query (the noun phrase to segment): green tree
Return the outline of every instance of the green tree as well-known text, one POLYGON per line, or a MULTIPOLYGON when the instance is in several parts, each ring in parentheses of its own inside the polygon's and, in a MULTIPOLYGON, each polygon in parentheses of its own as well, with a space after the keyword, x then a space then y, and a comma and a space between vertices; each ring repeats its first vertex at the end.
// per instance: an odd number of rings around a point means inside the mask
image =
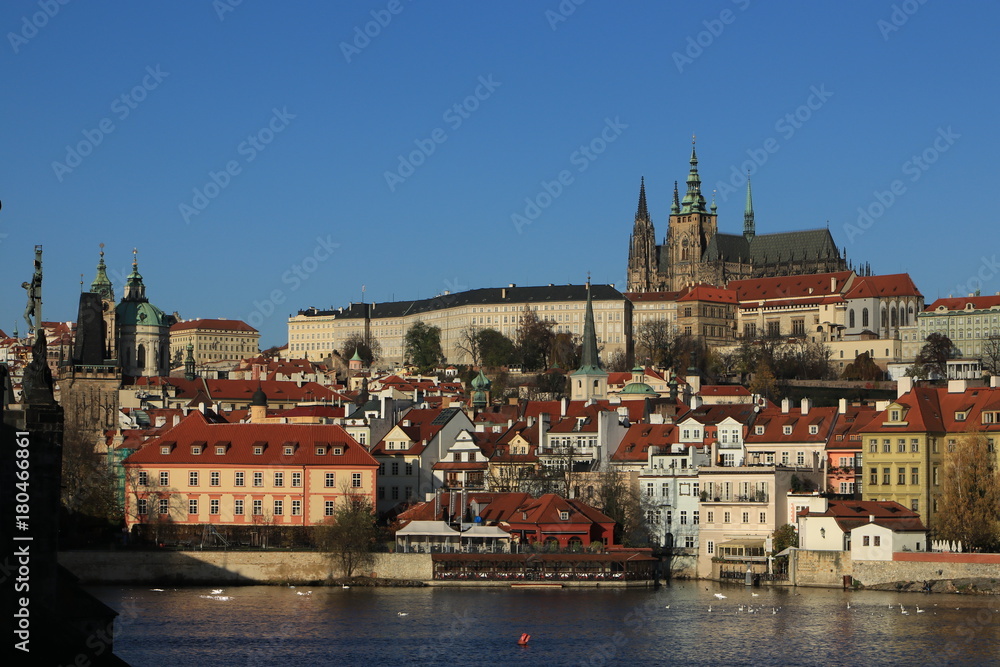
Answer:
POLYGON ((407 331, 404 338, 404 348, 407 359, 422 371, 428 371, 444 360, 440 339, 440 327, 430 325, 418 320, 407 331))
POLYGON ((976 433, 970 433, 959 438, 955 445, 945 453, 943 471, 943 482, 940 511, 937 517, 937 533, 941 538, 952 541, 961 541, 965 549, 973 551, 994 551, 1000 548, 1000 473, 997 466, 997 455, 984 435, 976 433))
POLYGON ((333 516, 315 530, 314 537, 317 547, 330 554, 331 558, 339 562, 341 572, 348 578, 354 576, 354 572, 360 568, 368 568, 375 562, 374 550, 378 536, 374 510, 371 501, 365 495, 348 493, 338 503, 333 516))
POLYGON ((480 332, 479 341, 483 365, 489 368, 497 368, 509 365, 513 361, 515 353, 515 346, 513 341, 496 329, 488 328, 480 332))
POLYGON ((935 332, 928 335, 923 346, 917 356, 914 365, 923 367, 928 376, 935 375, 946 378, 947 361, 955 357, 956 353, 954 346, 950 338, 946 335, 935 332))
POLYGON ((772 553, 777 554, 789 547, 799 547, 799 537, 795 527, 790 524, 786 524, 777 528, 772 534, 772 553))
POLYGON ((363 363, 366 367, 370 367, 382 357, 382 349, 378 340, 373 337, 369 336, 367 340, 363 334, 359 332, 354 332, 345 339, 342 345, 342 356, 346 361, 353 357, 356 351, 361 358, 363 363))

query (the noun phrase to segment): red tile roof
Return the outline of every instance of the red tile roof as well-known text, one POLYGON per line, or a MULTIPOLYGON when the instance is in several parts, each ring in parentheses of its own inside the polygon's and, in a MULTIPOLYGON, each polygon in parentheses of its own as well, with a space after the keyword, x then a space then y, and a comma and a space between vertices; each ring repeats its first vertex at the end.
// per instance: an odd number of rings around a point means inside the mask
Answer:
POLYGON ((738 302, 780 299, 799 298, 839 295, 854 274, 851 270, 832 273, 784 276, 733 281, 729 282, 729 289, 736 291, 738 302), (831 290, 831 278, 835 282, 831 290))
POLYGON ((257 333, 257 330, 244 322, 239 320, 221 319, 196 319, 185 321, 177 322, 170 327, 170 332, 174 333, 182 331, 200 329, 251 332, 257 333))
POLYGON ((378 464, 365 448, 358 443, 339 425, 293 424, 245 424, 211 423, 198 411, 191 413, 175 427, 149 442, 125 461, 129 464, 226 464, 272 466, 313 465, 345 465, 377 468, 378 464), (215 445, 228 443, 227 453, 220 455, 215 454, 215 445), (202 454, 192 454, 191 445, 203 442, 204 448, 202 454), (292 455, 286 455, 283 448, 286 443, 298 444, 292 455), (343 454, 334 457, 330 451, 333 446, 343 447, 343 454), (262 454, 254 454, 254 445, 266 444, 262 454), (316 445, 324 445, 327 450, 322 456, 316 453, 316 445), (161 454, 161 448, 166 445, 172 445, 169 454, 161 454))
POLYGON ((733 289, 729 289, 705 285, 696 285, 684 289, 676 301, 702 301, 718 303, 736 303, 737 299, 737 292, 733 289))
POLYGON ((751 396, 749 390, 741 385, 703 385, 697 395, 705 397, 710 396, 740 396, 742 397, 751 396))
POLYGON ((837 418, 837 407, 812 407, 804 416, 800 408, 790 409, 788 413, 782 412, 780 408, 771 408, 761 411, 754 423, 754 428, 749 431, 745 438, 746 445, 765 443, 827 443, 837 418), (764 433, 759 435, 755 432, 760 426, 764 426, 764 433), (791 426, 791 431, 788 435, 784 431, 786 426, 791 426), (809 432, 813 425, 818 431, 814 434, 809 432))
POLYGON ((803 511, 797 516, 814 517, 833 517, 840 528, 845 532, 870 523, 873 516, 876 525, 899 531, 923 531, 927 530, 920 520, 920 515, 896 502, 891 501, 830 500, 826 512, 813 512, 803 511))
POLYGON ((917 296, 922 296, 915 284, 907 273, 857 277, 844 297, 848 299, 871 297, 917 296))
POLYGON ((678 441, 678 427, 673 424, 634 424, 629 428, 611 459, 612 461, 638 463, 647 461, 650 446, 666 447, 678 441))
POLYGON ((987 309, 1000 307, 1000 295, 989 295, 987 296, 972 296, 940 298, 925 308, 925 312, 932 312, 942 308, 949 310, 965 310, 967 304, 972 304, 974 309, 987 309))

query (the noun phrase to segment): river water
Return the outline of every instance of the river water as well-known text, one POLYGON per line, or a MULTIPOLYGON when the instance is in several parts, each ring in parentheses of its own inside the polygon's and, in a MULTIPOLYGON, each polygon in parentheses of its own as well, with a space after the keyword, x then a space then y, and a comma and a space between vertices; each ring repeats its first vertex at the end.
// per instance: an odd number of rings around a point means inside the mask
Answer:
POLYGON ((686 580, 656 589, 352 588, 232 587, 216 593, 207 586, 156 591, 146 587, 94 587, 89 590, 121 614, 116 623, 115 653, 133 665, 279 665, 283 667, 326 665, 846 665, 980 665, 1000 663, 1000 597, 967 596, 793 588, 756 588, 686 580), (532 634, 527 648, 516 645, 522 631, 532 634))

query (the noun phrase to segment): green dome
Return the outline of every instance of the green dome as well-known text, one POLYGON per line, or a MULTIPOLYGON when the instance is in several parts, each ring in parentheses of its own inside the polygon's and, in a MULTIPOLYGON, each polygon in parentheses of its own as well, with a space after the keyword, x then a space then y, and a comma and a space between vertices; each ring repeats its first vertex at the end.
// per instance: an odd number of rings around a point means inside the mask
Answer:
POLYGON ((658 395, 658 393, 648 384, 641 382, 633 382, 633 383, 626 384, 621 393, 624 394, 645 394, 658 395))
POLYGON ((471 383, 472 388, 477 391, 483 391, 488 390, 491 385, 490 380, 485 376, 481 370, 478 376, 473 379, 471 383))
POLYGON ((121 301, 116 308, 116 316, 120 326, 165 326, 165 314, 159 308, 145 301, 121 301))

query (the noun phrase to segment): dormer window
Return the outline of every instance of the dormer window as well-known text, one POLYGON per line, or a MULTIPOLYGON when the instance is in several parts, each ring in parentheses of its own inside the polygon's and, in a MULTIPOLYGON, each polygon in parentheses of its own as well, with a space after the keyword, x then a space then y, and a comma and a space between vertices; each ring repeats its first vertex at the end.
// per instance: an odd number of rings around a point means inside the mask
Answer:
POLYGON ((322 446, 318 446, 315 448, 315 452, 317 456, 322 456, 326 454, 326 447, 322 446))
POLYGON ((895 409, 890 411, 890 421, 892 421, 896 422, 900 420, 900 411, 895 409))
POLYGON ((965 421, 967 416, 967 412, 956 411, 955 416, 955 420, 958 421, 965 421))
POLYGON ((198 445, 192 445, 191 448, 191 454, 194 455, 200 455, 202 452, 202 446, 198 445))
POLYGON ((215 454, 218 455, 224 455, 226 451, 226 447, 224 446, 216 446, 215 450, 215 454))
POLYGON ((332 454, 335 456, 341 456, 343 453, 343 448, 341 447, 334 447, 332 450, 332 454))
POLYGON ((564 521, 568 521, 569 519, 569 512, 567 511, 561 511, 560 514, 560 520, 564 521))
POLYGON ((758 435, 763 435, 765 431, 765 427, 762 425, 759 425, 755 426, 755 434, 758 435))
POLYGON ((283 455, 288 456, 290 456, 294 454, 294 447, 292 446, 285 446, 283 449, 283 455))
POLYGON ((160 451, 161 455, 169 455, 170 453, 170 449, 171 449, 169 445, 164 445, 160 447, 160 451))
POLYGON ((258 445, 253 447, 253 454, 256 455, 262 455, 264 450, 263 446, 258 445))
POLYGON ((810 425, 809 428, 809 433, 813 435, 819 434, 818 433, 818 425, 810 425))
POLYGON ((784 425, 786 426, 783 426, 783 434, 786 435, 791 435, 792 433, 792 426, 788 425, 784 425))

